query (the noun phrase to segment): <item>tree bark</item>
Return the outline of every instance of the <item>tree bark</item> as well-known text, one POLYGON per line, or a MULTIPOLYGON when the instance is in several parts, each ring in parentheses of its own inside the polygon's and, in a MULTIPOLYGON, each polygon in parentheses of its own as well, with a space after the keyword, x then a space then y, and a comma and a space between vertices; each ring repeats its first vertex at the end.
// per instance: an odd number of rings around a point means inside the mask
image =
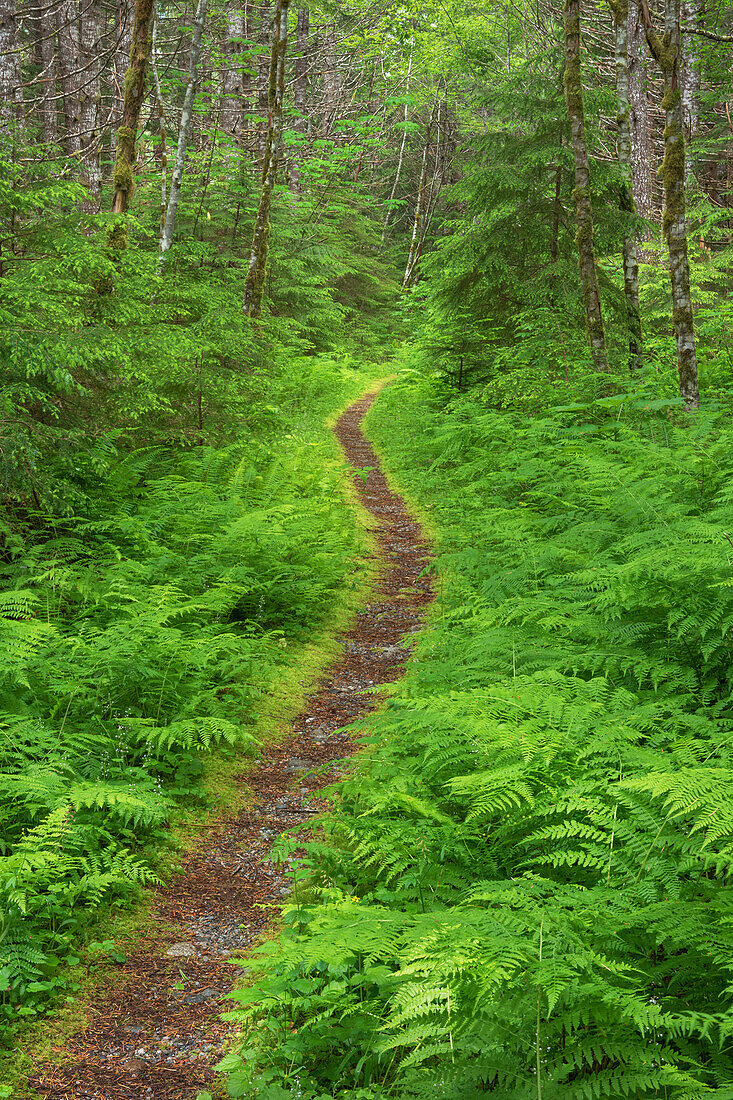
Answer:
POLYGON ((79 39, 78 66, 81 70, 75 82, 78 98, 79 136, 79 151, 82 173, 82 181, 88 189, 90 196, 89 204, 92 209, 98 209, 101 196, 101 172, 99 138, 101 97, 99 61, 100 42, 102 35, 102 13, 100 0, 87 0, 81 21, 79 39))
POLYGON ((565 68, 564 83, 571 130, 575 177, 574 195, 578 230, 576 240, 578 246, 580 279, 585 308, 587 330, 593 362, 598 371, 608 371, 604 329, 594 250, 592 208, 590 188, 590 173, 586 142, 580 56, 580 11, 579 0, 565 0, 565 68))
POLYGON ((617 106, 617 154, 621 176, 620 209, 625 222, 623 244, 623 265, 626 312, 629 337, 629 366, 631 371, 641 370, 643 363, 643 355, 637 247, 631 220, 635 212, 633 196, 633 182, 631 158, 631 141, 628 50, 628 0, 609 0, 614 21, 617 106))
POLYGON ((336 27, 335 23, 324 28, 323 43, 323 102, 322 133, 324 137, 332 136, 342 97, 342 74, 339 68, 336 50, 336 27))
POLYGON ((151 61, 158 114, 159 132, 159 140, 156 152, 156 159, 161 175, 160 231, 162 235, 166 217, 167 207, 167 175, 168 161, 166 117, 158 65, 158 36, 159 14, 158 4, 154 2, 154 10, 151 52, 151 61))
POLYGON ((246 22, 245 13, 238 0, 234 0, 227 8, 223 49, 224 66, 221 81, 222 104, 221 117, 223 129, 239 143, 242 139, 242 57, 246 35, 246 22))
POLYGON ((428 156, 430 147, 432 130, 438 105, 438 99, 436 95, 436 101, 427 124, 421 167, 410 248, 403 281, 403 288, 408 289, 414 281, 424 239, 423 225, 426 206, 427 171, 428 156))
POLYGON ((405 99, 403 123, 403 131, 395 176, 388 202, 381 238, 381 246, 384 246, 393 209, 393 204, 396 194, 403 166, 407 137, 407 126, 409 118, 409 95, 414 52, 414 24, 413 33, 410 40, 410 51, 405 84, 405 99))
POLYGON ((268 85, 268 115, 267 130, 263 160, 261 195, 254 228, 249 265, 244 287, 243 310, 247 316, 257 319, 260 315, 267 267, 272 194, 276 180, 279 154, 282 135, 286 51, 287 47, 288 11, 290 0, 277 0, 273 28, 268 85))
POLYGON ((268 96, 271 47, 273 38, 273 10, 270 4, 265 0, 260 7, 260 24, 258 36, 259 51, 257 61, 257 101, 258 113, 262 121, 258 123, 256 150, 260 168, 264 169, 265 150, 267 142, 269 107, 269 101, 268 96), (270 43, 270 53, 265 49, 270 43))
POLYGON ((201 44, 206 13, 207 0, 198 0, 194 24, 189 60, 188 78, 181 113, 177 148, 164 225, 161 235, 160 246, 161 253, 158 271, 162 272, 165 261, 165 255, 172 243, 177 209, 185 166, 187 146, 191 127, 194 99, 201 53, 201 44))
POLYGON ((17 28, 17 10, 15 0, 0 0, 0 129, 8 130, 14 122, 18 123, 22 117, 23 103, 21 69, 18 51, 17 28))
POLYGON ((121 123, 123 111, 125 73, 128 67, 131 47, 134 19, 134 0, 115 0, 115 30, 117 45, 115 53, 113 69, 113 102, 110 112, 110 123, 115 130, 121 123))
MULTIPOLYGON (((293 87, 293 103, 295 110, 294 129, 303 136, 307 134, 309 123, 306 113, 308 102, 309 80, 309 13, 307 8, 301 7, 298 10, 296 36, 296 54, 293 87)), ((299 195, 301 191, 301 174, 300 165, 302 159, 300 149, 295 149, 290 174, 290 186, 295 195, 299 195)))
POLYGON ((80 46, 80 30, 76 0, 64 0, 56 10, 58 45, 58 67, 64 117, 64 127, 63 142, 65 151, 68 155, 78 157, 81 149, 81 136, 80 107, 76 73, 79 68, 80 46))
MULTIPOLYGON (((133 172, 135 161, 137 129, 146 86, 152 42, 153 0, 136 0, 135 6, 128 68, 125 72, 122 123, 117 132, 116 159, 113 176, 113 198, 112 209, 115 214, 126 214, 129 208, 134 187, 133 172)), ((109 242, 110 247, 122 250, 128 245, 128 232, 126 222, 116 222, 110 229, 109 242)))
POLYGON ((51 11, 43 13, 38 22, 39 39, 38 50, 40 56, 42 88, 41 111, 43 142, 50 146, 56 145, 59 139, 56 92, 57 57, 55 13, 51 11))
POLYGON ((686 163, 682 103, 678 77, 680 60, 679 0, 665 0, 665 29, 660 39, 655 32, 646 0, 639 0, 650 51, 658 64, 664 80, 664 93, 661 105, 665 111, 666 124, 664 133, 665 147, 662 169, 665 203, 663 219, 663 231, 669 254, 673 324, 676 338, 679 391, 685 407, 690 410, 699 409, 699 389, 689 271, 688 245, 686 227, 685 167, 686 163))
MULTIPOLYGON (((699 122, 699 106, 700 76, 698 67, 697 43, 695 34, 686 34, 682 40, 682 53, 679 77, 682 102, 683 130, 685 139, 686 161, 686 178, 689 182, 692 172, 691 148, 697 133, 699 122)), ((697 28, 699 9, 698 0, 682 0, 682 11, 685 27, 697 28)))
POLYGON ((629 87, 631 137, 631 160, 633 183, 633 197, 636 210, 641 217, 651 221, 653 215, 652 184, 650 152, 650 123, 647 84, 648 79, 646 45, 637 0, 629 0, 628 39, 629 87))

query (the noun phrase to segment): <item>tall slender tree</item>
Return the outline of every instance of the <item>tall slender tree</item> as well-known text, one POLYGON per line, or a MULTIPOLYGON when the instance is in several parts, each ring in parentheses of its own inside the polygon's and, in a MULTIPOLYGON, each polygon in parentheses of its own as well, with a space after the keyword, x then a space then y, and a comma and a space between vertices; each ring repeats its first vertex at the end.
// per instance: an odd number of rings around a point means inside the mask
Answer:
POLYGON ((574 195, 576 211, 580 279, 585 308, 587 330, 592 357, 597 370, 605 372, 608 368, 604 327, 598 282, 594 246, 593 219, 590 186, 590 171, 586 140, 580 52, 580 0, 565 0, 565 66, 564 83, 571 130, 575 177, 574 195))
MULTIPOLYGON (((122 123, 117 132, 115 165, 113 176, 113 194, 112 209, 115 214, 124 214, 128 212, 134 187, 133 173, 135 161, 137 132, 142 104, 144 96, 152 46, 152 25, 154 14, 154 0, 136 0, 134 13, 128 70, 125 75, 122 123)), ((117 249, 126 249, 128 242, 128 229, 125 221, 118 221, 110 228, 109 239, 110 246, 117 249)))
POLYGON ((620 205, 622 216, 625 220, 623 242, 623 267, 626 311, 629 339, 629 366, 632 371, 641 369, 643 361, 641 315, 639 299, 639 277, 637 248, 634 229, 631 223, 635 211, 633 193, 633 181, 631 157, 631 141, 628 48, 628 0, 609 0, 614 22, 617 107, 617 155, 621 174, 620 205))
POLYGON ((272 195, 276 180, 282 135, 288 20, 289 0, 277 0, 273 24, 268 85, 268 118, 263 163, 260 199, 254 229, 243 299, 243 311, 252 319, 260 316, 267 267, 272 195))
POLYGON ((665 112, 664 158, 661 170, 664 188, 665 204, 663 219, 663 230, 669 256, 673 324, 676 338, 679 391, 686 409, 695 410, 699 407, 699 388, 690 280, 686 215, 686 195, 685 182, 686 164, 682 98, 679 83, 680 57, 680 0, 665 0, 664 32, 659 37, 654 27, 647 0, 639 0, 649 48, 661 71, 664 83, 664 92, 661 105, 665 112))
POLYGON ((18 120, 22 110, 22 94, 21 69, 18 51, 17 34, 17 10, 15 0, 0 0, 0 125, 7 129, 12 120, 18 120))
POLYGON ((194 98, 198 76, 202 40, 207 4, 207 0, 198 0, 189 59, 188 78, 182 106, 177 147, 165 219, 161 234, 159 271, 162 271, 165 261, 165 254, 171 247, 186 158, 187 148, 191 128, 194 98))

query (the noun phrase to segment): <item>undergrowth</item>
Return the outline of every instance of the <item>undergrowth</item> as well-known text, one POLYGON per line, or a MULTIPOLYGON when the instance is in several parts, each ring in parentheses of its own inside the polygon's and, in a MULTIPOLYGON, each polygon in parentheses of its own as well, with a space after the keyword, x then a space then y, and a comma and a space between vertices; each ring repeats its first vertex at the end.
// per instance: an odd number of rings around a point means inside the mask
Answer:
POLYGON ((363 389, 365 381, 347 360, 311 359, 301 365, 290 360, 287 373, 271 371, 261 401, 252 403, 246 425, 232 444, 181 449, 152 447, 131 452, 109 448, 86 481, 85 509, 66 515, 29 515, 10 529, 0 564, 0 631, 5 658, 0 675, 0 1031, 77 991, 72 970, 100 904, 128 905, 137 886, 156 880, 156 850, 169 842, 168 821, 177 802, 204 804, 206 794, 199 781, 206 753, 254 750, 253 716, 260 697, 289 662, 292 647, 306 641, 330 611, 353 566, 354 517, 343 493, 343 465, 323 418, 363 389))
POLYGON ((402 488, 433 516, 439 535, 435 568, 442 580, 439 613, 383 713, 361 724, 368 751, 358 772, 340 784, 324 838, 312 844, 302 872, 320 885, 320 901, 288 907, 284 934, 247 961, 260 972, 255 986, 234 992, 244 1045, 224 1058, 231 1095, 270 1100, 368 1100, 433 1096, 464 1100, 490 1093, 505 1100, 733 1097, 731 970, 733 966, 733 754, 730 635, 733 620, 731 508, 733 438, 727 419, 713 410, 685 423, 675 404, 643 389, 610 395, 596 382, 572 382, 573 404, 549 381, 543 393, 514 377, 502 389, 457 396, 412 372, 385 393, 369 417, 369 431, 402 488), (532 408, 512 396, 532 390, 532 408))

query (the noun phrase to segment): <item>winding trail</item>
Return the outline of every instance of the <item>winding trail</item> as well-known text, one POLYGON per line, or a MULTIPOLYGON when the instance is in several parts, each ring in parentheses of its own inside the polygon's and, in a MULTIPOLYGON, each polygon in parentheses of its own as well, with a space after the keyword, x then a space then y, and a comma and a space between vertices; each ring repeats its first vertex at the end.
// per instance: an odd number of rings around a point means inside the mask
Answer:
POLYGON ((409 515, 401 498, 389 490, 375 453, 360 429, 361 421, 376 397, 369 394, 348 408, 334 429, 349 462, 356 468, 373 467, 365 483, 360 475, 353 479, 358 495, 376 522, 372 529, 383 565, 372 601, 358 614, 352 628, 342 636, 343 652, 292 725, 292 734, 275 748, 266 749, 257 766, 241 780, 252 790, 252 808, 235 818, 221 820, 183 860, 183 874, 159 891, 147 935, 123 965, 120 983, 89 1014, 86 1025, 65 1048, 63 1064, 40 1065, 30 1082, 44 1100, 192 1100, 198 1091, 210 1087, 229 1027, 218 1018, 237 973, 228 959, 241 953, 267 928, 268 914, 263 904, 277 902, 289 893, 287 868, 277 869, 267 856, 273 839, 281 832, 305 829, 319 806, 317 792, 343 770, 343 760, 357 749, 347 725, 381 705, 379 694, 362 694, 374 685, 399 679, 410 652, 410 636, 418 631, 433 595, 429 579, 422 574, 430 553, 419 526, 409 515), (170 926, 176 927, 176 943, 171 943, 170 926))

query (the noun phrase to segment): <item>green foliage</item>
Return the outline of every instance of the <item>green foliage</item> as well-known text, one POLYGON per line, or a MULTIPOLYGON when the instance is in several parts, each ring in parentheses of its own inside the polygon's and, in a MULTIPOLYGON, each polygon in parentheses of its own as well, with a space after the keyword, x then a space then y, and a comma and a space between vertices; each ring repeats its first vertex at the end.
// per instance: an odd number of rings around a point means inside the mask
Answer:
POLYGON ((526 381, 516 368, 519 403, 496 409, 475 394, 445 403, 440 390, 408 373, 379 402, 370 418, 371 432, 399 478, 439 525, 440 612, 383 714, 363 724, 368 752, 356 775, 339 784, 325 840, 313 844, 304 870, 323 889, 319 901, 289 907, 283 936, 247 961, 261 972, 254 987, 233 993, 246 1034, 244 1049, 226 1057, 231 1095, 264 1098, 478 1097, 488 1092, 507 1100, 604 1097, 730 1098, 733 1063, 730 1041, 733 904, 729 883, 733 845, 733 687, 728 649, 733 613, 729 527, 732 441, 727 419, 713 413, 676 427, 671 402, 650 392, 609 394, 573 381, 574 403, 559 404, 557 382, 526 381), (522 394, 533 388, 537 413, 528 418, 522 394))
POLYGON ((288 656, 287 645, 307 639, 322 621, 349 569, 352 521, 340 487, 343 474, 324 435, 321 417, 354 387, 354 370, 329 360, 303 360, 281 378, 272 370, 268 391, 250 405, 247 427, 229 447, 123 449, 111 444, 97 463, 84 466, 83 511, 53 516, 9 511, 5 552, 0 563, 0 636, 5 657, 0 676, 0 1022, 42 1010, 59 992, 74 990, 67 966, 92 911, 111 896, 153 880, 148 849, 164 839, 163 827, 177 798, 196 799, 203 755, 214 748, 249 752, 255 743, 250 727, 255 704, 288 656))

